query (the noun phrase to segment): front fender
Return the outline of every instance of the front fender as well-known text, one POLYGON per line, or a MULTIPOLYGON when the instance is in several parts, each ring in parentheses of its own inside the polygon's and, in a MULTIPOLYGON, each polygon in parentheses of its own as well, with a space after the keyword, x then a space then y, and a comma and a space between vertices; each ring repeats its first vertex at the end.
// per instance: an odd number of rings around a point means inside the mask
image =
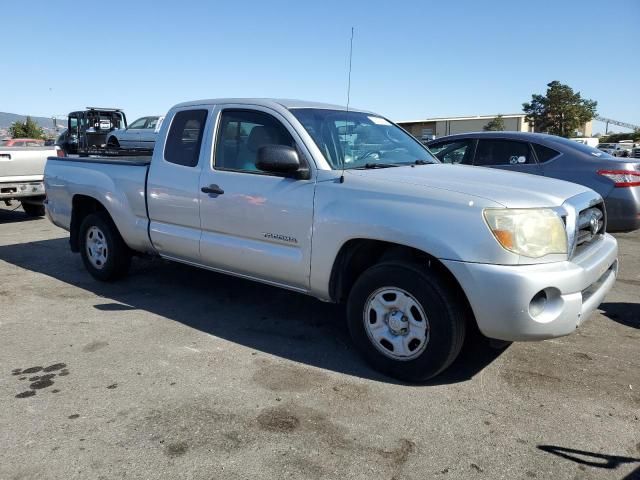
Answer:
POLYGON ((358 179, 350 177, 348 181, 341 183, 332 181, 318 181, 315 200, 313 242, 310 289, 320 298, 329 299, 329 283, 334 260, 345 243, 354 239, 379 240, 417 249, 441 260, 469 261, 483 263, 495 263, 514 264, 518 262, 518 256, 501 248, 490 232, 483 219, 482 210, 488 207, 496 207, 500 205, 487 199, 440 189, 427 188, 413 185, 404 185, 401 191, 384 184, 377 184, 375 190, 358 179))

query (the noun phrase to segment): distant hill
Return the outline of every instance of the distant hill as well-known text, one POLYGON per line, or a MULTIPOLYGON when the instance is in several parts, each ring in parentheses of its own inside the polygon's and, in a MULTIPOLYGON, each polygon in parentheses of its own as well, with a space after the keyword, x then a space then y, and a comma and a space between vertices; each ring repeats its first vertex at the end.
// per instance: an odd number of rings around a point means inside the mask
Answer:
MULTIPOLYGON (((16 121, 24 122, 27 116, 23 115, 4 112, 0 112, 0 136, 8 135, 8 129, 16 121)), ((31 116, 34 121, 49 134, 55 134, 56 130, 54 128, 52 118, 31 116)), ((58 118, 57 122, 58 130, 66 128, 66 118, 62 119, 58 118)))

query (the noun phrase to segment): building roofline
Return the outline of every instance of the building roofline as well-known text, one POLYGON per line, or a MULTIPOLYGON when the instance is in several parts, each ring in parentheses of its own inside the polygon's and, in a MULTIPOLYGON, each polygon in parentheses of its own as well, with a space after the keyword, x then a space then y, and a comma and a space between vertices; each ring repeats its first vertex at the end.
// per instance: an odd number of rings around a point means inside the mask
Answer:
MULTIPOLYGON (((499 115, 497 114, 493 115, 464 116, 456 117, 438 117, 415 120, 396 121, 396 123, 400 124, 413 123, 422 123, 440 121, 470 120, 490 120, 495 118, 499 115)), ((524 114, 499 114, 504 118, 523 118, 527 115, 523 113, 524 114)))

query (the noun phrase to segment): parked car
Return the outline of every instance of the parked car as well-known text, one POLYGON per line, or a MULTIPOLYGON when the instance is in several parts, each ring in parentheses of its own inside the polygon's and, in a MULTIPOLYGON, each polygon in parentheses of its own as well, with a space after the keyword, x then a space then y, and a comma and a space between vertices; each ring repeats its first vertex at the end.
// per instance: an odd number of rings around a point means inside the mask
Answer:
POLYGON ((508 341, 545 339, 570 334, 594 312, 612 286, 617 274, 617 242, 606 232, 603 198, 585 186, 536 176, 442 164, 422 144, 379 114, 335 106, 290 100, 222 99, 182 103, 169 110, 152 157, 49 158, 45 171, 48 215, 54 224, 70 231, 70 249, 81 254, 86 269, 98 280, 114 280, 126 274, 133 253, 144 253, 305 293, 326 301, 346 302, 347 322, 353 341, 365 358, 380 370, 395 377, 415 381, 432 377, 450 365, 462 348, 466 330, 474 322, 487 337, 508 341))
POLYGON ((614 156, 615 150, 615 144, 609 143, 600 143, 596 148, 610 155, 614 156))
POLYGON ((634 145, 626 143, 606 143, 602 144, 599 144, 597 148, 613 156, 618 157, 627 157, 631 156, 631 151, 634 145))
POLYGON ((41 139, 21 138, 17 138, 15 139, 5 139, 1 141, 0 147, 25 147, 44 146, 45 140, 41 139))
POLYGON ((126 129, 113 130, 107 140, 107 145, 111 148, 127 148, 153 150, 154 145, 161 125, 164 117, 160 116, 149 116, 140 118, 131 123, 126 129))
POLYGON ((624 142, 620 142, 616 144, 615 145, 614 154, 612 155, 619 157, 627 157, 631 156, 631 153, 633 148, 633 144, 631 143, 624 142))
POLYGON ((596 191, 605 199, 608 231, 630 231, 640 228, 640 163, 636 161, 619 159, 607 154, 605 150, 597 149, 560 137, 543 134, 516 132, 477 132, 442 137, 428 143, 429 149, 444 163, 457 163, 502 169, 544 176, 579 183, 596 191))
POLYGON ((22 147, 14 146, 6 147, 0 146, 0 200, 9 205, 14 200, 20 201, 23 209, 28 216, 41 216, 45 214, 44 203, 45 193, 43 181, 44 169, 47 157, 57 154, 57 147, 22 147))

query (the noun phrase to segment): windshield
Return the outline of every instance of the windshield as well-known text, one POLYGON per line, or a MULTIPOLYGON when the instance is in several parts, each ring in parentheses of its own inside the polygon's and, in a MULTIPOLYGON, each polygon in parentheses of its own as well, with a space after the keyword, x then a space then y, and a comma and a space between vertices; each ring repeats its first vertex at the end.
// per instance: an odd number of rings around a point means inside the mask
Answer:
POLYGON ((426 163, 440 163, 422 144, 402 129, 381 117, 366 113, 319 109, 293 109, 292 113, 298 119, 317 145, 333 169, 371 168, 426 163))

